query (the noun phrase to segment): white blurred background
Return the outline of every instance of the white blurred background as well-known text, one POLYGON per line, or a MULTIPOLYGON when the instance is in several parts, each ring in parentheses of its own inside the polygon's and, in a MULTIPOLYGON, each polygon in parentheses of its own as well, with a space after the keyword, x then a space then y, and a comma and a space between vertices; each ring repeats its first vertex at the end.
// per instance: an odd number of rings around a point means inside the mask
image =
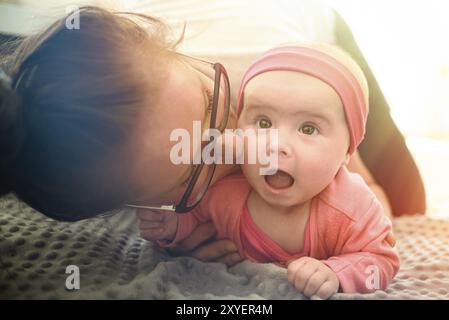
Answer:
POLYGON ((358 42, 376 75, 391 106, 393 117, 404 134, 425 137, 449 140, 449 2, 444 0, 378 0, 374 1, 340 0, 328 0, 340 13, 351 26, 358 42))
POLYGON ((327 0, 339 12, 350 26, 359 45, 374 73, 390 105, 393 118, 404 135, 421 171, 426 186, 428 209, 428 214, 437 217, 449 217, 449 64, 449 1, 440 0, 327 0))

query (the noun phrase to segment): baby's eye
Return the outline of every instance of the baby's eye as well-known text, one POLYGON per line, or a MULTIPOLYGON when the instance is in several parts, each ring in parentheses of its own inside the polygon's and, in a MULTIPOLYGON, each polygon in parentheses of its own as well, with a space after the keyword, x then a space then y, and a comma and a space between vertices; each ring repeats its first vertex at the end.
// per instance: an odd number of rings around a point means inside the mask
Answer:
POLYGON ((309 124, 307 124, 302 126, 297 130, 301 133, 308 135, 312 135, 316 133, 318 133, 318 129, 314 126, 309 124))
POLYGON ((264 129, 270 128, 272 125, 271 121, 269 119, 263 118, 259 120, 258 121, 258 127, 264 129))

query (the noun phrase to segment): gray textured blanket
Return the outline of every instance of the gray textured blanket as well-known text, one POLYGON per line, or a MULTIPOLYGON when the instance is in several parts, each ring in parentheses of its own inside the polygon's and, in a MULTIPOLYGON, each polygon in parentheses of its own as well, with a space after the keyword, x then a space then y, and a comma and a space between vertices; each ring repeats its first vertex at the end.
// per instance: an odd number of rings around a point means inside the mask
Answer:
MULTIPOLYGON (((230 268, 218 263, 204 263, 188 257, 174 258, 138 236, 133 211, 124 211, 112 217, 95 219, 74 223, 61 223, 50 220, 28 207, 11 195, 0 198, 0 298, 13 299, 19 298, 32 299, 184 299, 304 299, 288 282, 285 270, 272 264, 257 264, 246 261, 230 268), (66 274, 67 265, 78 265, 80 273, 80 289, 68 291, 65 282, 72 273, 66 274)), ((434 220, 424 216, 413 216, 395 219, 394 225, 398 249, 402 262, 400 271, 387 290, 365 295, 357 294, 336 294, 332 299, 449 299, 449 220, 434 220)))

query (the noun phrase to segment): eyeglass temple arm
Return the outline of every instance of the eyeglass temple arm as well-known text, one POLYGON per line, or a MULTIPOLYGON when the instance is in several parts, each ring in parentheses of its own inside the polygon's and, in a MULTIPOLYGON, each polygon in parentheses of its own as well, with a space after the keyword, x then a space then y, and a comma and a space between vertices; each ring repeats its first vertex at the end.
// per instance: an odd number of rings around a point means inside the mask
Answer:
POLYGON ((124 205, 127 207, 142 209, 158 210, 169 211, 175 212, 176 210, 175 206, 173 205, 163 205, 158 207, 144 206, 128 204, 124 205))

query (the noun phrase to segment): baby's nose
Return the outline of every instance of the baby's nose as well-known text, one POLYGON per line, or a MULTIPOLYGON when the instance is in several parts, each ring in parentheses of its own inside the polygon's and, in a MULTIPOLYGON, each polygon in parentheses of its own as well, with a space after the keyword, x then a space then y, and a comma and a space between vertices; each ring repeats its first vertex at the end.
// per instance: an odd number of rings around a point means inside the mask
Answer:
POLYGON ((290 157, 292 154, 292 149, 289 144, 284 143, 280 143, 278 149, 279 155, 286 157, 290 157))
POLYGON ((273 139, 269 139, 268 143, 269 143, 268 149, 272 155, 277 153, 280 156, 284 157, 288 157, 292 156, 293 152, 293 150, 291 146, 289 137, 283 136, 280 134, 278 134, 277 138, 273 139))

